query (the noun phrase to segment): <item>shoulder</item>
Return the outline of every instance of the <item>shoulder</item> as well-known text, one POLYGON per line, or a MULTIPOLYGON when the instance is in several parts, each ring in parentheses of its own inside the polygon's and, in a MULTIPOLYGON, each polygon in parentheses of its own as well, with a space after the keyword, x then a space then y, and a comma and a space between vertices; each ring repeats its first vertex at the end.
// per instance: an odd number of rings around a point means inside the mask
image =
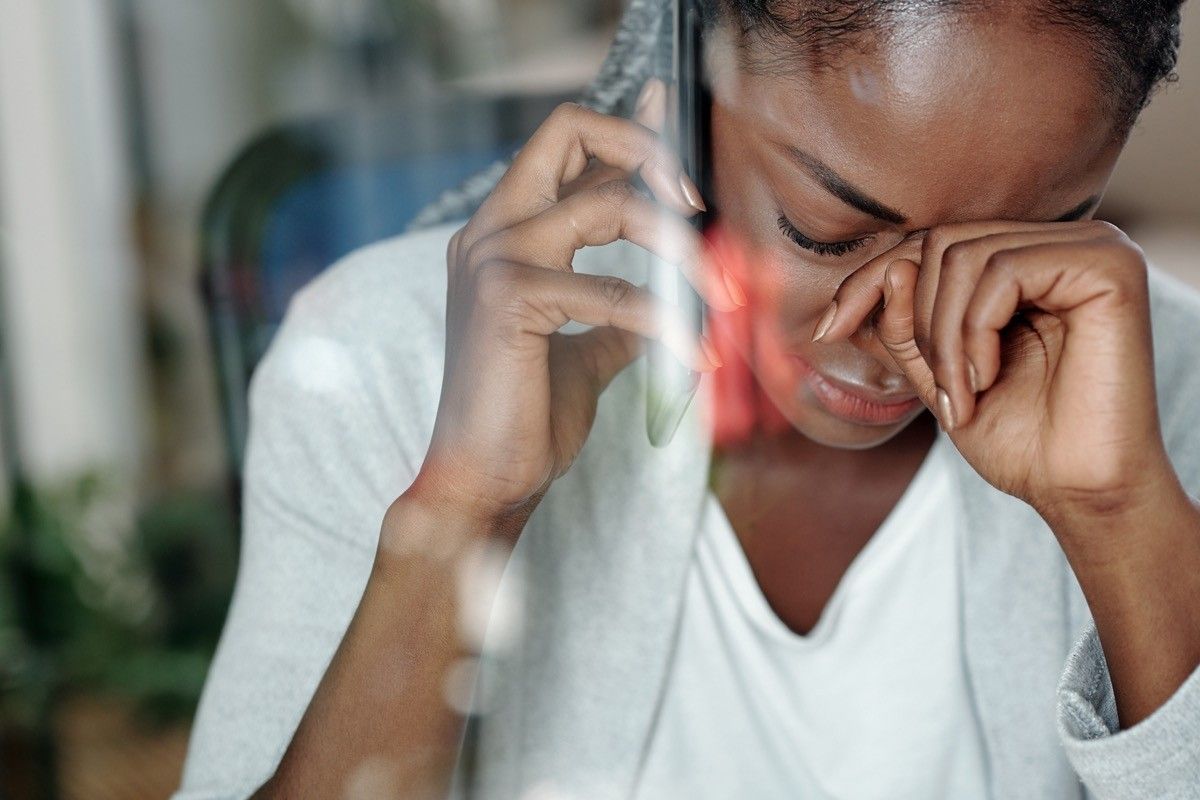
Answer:
POLYGON ((291 301, 279 337, 282 342, 300 335, 319 335, 359 346, 386 347, 391 343, 417 338, 416 344, 427 345, 441 342, 445 306, 446 276, 445 254, 448 242, 458 226, 451 224, 392 238, 358 249, 331 266, 297 293, 291 301))
POLYGON ((285 411, 299 404, 330 409, 321 421, 334 418, 338 410, 355 415, 361 425, 363 415, 397 417, 394 421, 413 423, 435 408, 443 358, 446 281, 445 250, 456 226, 447 225, 378 242, 353 252, 325 270, 292 298, 281 326, 254 375, 251 387, 251 419, 285 411))
MULTIPOLYGON (((440 363, 443 346, 447 283, 446 252, 450 238, 463 223, 459 221, 375 243, 349 254, 300 290, 292 300, 277 340, 285 345, 299 337, 317 336, 364 348, 434 351, 440 363)), ((575 256, 575 271, 597 274, 615 274, 633 281, 644 280, 645 260, 631 257, 631 252, 645 253, 627 242, 619 241, 606 246, 583 249, 575 256)))
POLYGON ((1187 488, 1193 492, 1200 490, 1200 417, 1200 292, 1178 279, 1152 266, 1149 272, 1151 315, 1154 344, 1156 384, 1163 433, 1173 460, 1187 488))
POLYGON ((454 228, 445 227, 387 240, 356 251, 335 263, 293 297, 281 326, 252 377, 249 395, 250 425, 245 467, 247 504, 252 508, 305 506, 308 519, 343 519, 350 509, 365 509, 370 513, 354 529, 362 544, 370 545, 383 510, 419 469, 432 430, 440 389, 444 345, 445 249, 454 228))

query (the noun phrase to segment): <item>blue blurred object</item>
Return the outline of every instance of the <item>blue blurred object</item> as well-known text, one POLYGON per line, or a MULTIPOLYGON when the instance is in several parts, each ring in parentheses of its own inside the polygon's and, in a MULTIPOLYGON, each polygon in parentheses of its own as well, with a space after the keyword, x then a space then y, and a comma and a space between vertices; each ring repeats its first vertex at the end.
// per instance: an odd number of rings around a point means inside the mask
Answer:
POLYGON ((386 112, 296 122, 270 129, 251 142, 221 176, 206 205, 202 221, 201 278, 218 373, 234 489, 240 480, 247 425, 246 391, 251 373, 268 346, 294 293, 328 266, 356 248, 403 232, 421 209, 449 189, 518 149, 557 104, 568 98, 559 94, 538 96, 445 95, 386 112))
POLYGON ((267 318, 273 323, 281 321, 291 295, 327 266, 363 245, 402 233, 419 211, 445 191, 501 159, 510 156, 519 143, 510 142, 490 149, 430 155, 400 163, 337 167, 301 180, 280 198, 268 220, 263 237, 261 255, 263 301, 267 318))

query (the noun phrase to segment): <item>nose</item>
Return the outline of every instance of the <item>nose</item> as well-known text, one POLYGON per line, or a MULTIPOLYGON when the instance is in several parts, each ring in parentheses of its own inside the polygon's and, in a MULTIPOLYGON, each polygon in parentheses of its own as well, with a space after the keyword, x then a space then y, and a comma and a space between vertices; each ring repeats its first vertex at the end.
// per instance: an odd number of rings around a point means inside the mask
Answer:
POLYGON ((874 323, 875 313, 872 313, 861 323, 859 327, 848 339, 849 343, 872 358, 886 370, 886 375, 882 377, 882 389, 886 391, 901 391, 906 385, 907 381, 902 371, 896 365, 887 348, 877 335, 874 323))

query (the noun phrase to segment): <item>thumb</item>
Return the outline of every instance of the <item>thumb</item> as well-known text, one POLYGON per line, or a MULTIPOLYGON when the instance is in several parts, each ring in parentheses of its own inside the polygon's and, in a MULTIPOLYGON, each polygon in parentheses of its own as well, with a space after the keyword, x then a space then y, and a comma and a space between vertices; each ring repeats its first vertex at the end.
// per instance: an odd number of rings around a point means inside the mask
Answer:
POLYGON ((598 394, 603 391, 617 374, 642 353, 645 347, 645 339, 637 334, 620 328, 603 326, 599 326, 575 335, 579 345, 590 353, 595 389, 598 394))
POLYGON ((933 373, 917 345, 914 330, 914 299, 919 267, 915 262, 907 259, 899 259, 889 264, 885 271, 883 283, 884 305, 875 318, 876 335, 896 365, 903 373, 926 406, 936 411, 936 396, 937 388, 933 373))

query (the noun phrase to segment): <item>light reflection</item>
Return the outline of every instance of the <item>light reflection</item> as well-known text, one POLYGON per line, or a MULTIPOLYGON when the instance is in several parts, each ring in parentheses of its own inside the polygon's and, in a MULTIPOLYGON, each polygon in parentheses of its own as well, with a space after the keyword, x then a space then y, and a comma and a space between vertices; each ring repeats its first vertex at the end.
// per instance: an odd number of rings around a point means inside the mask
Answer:
POLYGON ((755 324, 777 318, 774 298, 779 295, 762 286, 763 277, 777 273, 769 267, 770 254, 753 248, 728 228, 719 224, 708 231, 709 255, 708 272, 727 269, 746 291, 748 304, 743 308, 727 312, 709 308, 708 335, 725 364, 711 376, 711 402, 708 407, 710 429, 714 446, 730 447, 747 442, 756 435, 773 435, 787 430, 791 425, 761 388, 760 381, 751 366, 764 373, 763 377, 781 376, 784 381, 790 370, 781 335, 774 325, 755 324))

